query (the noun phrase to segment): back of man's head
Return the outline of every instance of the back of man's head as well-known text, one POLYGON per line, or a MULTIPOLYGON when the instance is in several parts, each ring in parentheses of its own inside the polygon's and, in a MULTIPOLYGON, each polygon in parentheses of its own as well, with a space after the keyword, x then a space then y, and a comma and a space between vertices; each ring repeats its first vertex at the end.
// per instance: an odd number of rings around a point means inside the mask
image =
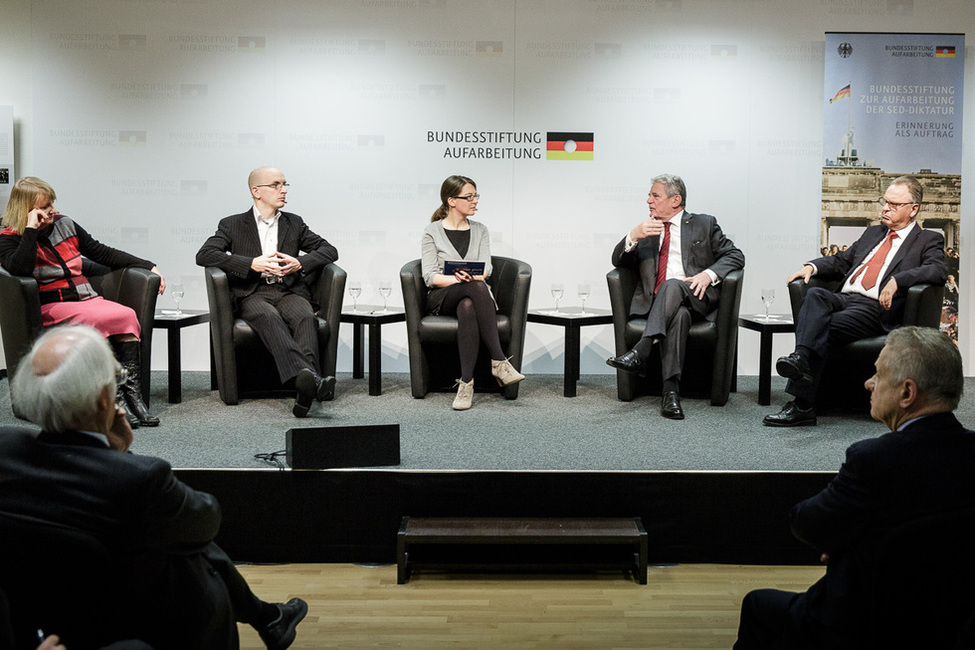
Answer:
POLYGON ((51 328, 41 335, 21 362, 11 382, 11 395, 17 412, 49 432, 61 432, 91 421, 98 411, 98 397, 107 386, 114 396, 116 363, 108 343, 99 331, 87 325, 71 325, 51 328))
POLYGON ((962 359, 957 347, 947 335, 934 328, 905 326, 889 332, 885 346, 888 351, 888 358, 893 361, 888 368, 892 382, 899 383, 907 379, 914 380, 920 394, 927 402, 941 404, 951 411, 956 409, 963 393, 964 381, 962 359))

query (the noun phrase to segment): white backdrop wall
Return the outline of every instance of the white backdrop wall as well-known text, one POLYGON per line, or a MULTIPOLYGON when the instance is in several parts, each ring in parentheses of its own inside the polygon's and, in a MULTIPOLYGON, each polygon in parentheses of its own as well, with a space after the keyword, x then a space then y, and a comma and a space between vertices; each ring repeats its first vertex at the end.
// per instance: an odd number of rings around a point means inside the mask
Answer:
MULTIPOLYGON (((645 215, 649 178, 661 172, 679 173, 687 181, 689 210, 714 214, 747 256, 743 312, 760 312, 759 288, 779 279, 782 289, 772 311, 788 312, 784 278, 818 250, 825 31, 964 32, 975 25, 975 6, 968 0, 499 0, 489 3, 473 0, 3 0, 0 49, 6 63, 0 103, 14 105, 18 169, 50 181, 59 193, 58 206, 103 241, 156 261, 170 282, 180 279, 187 287, 183 307, 206 307, 205 288, 194 254, 220 218, 248 207, 247 172, 261 164, 281 166, 292 184, 288 206, 340 249, 339 265, 366 286, 360 302, 378 302, 377 281, 396 278, 401 265, 419 254, 419 234, 436 205, 442 178, 457 172, 475 178, 482 196, 477 217, 491 227, 494 253, 522 258, 534 267, 532 307, 549 306, 551 282, 565 282, 569 305, 580 282, 592 284, 591 307, 609 307, 604 277, 613 245, 645 215), (594 133, 594 161, 550 161, 545 158, 545 137, 550 130, 594 133), (454 134, 528 141, 517 144, 460 144, 437 141, 454 134), (461 149, 492 147, 490 159, 461 149)), ((561 372, 561 331, 530 324, 525 359, 527 372, 561 372)), ((583 330, 582 372, 610 372, 603 362, 614 348, 609 326, 583 330)), ((407 371, 405 330, 395 325, 384 327, 384 370, 407 371)), ((207 368, 206 330, 196 327, 184 333, 184 369, 207 368)), ((741 332, 740 372, 757 374, 758 336, 741 332)), ((962 265, 962 319, 968 321, 972 281, 968 255, 962 265)), ((344 329, 339 370, 351 370, 351 332, 344 329)), ((964 331, 959 342, 970 369, 972 338, 964 331)), ((792 346, 788 336, 776 338, 776 355, 792 346)), ((165 368, 164 349, 154 352, 154 367, 165 368)), ((963 218, 963 239, 975 220, 963 218)), ((965 156, 963 174, 972 169, 971 153, 965 156)), ((968 64, 966 89, 975 89, 968 64)))

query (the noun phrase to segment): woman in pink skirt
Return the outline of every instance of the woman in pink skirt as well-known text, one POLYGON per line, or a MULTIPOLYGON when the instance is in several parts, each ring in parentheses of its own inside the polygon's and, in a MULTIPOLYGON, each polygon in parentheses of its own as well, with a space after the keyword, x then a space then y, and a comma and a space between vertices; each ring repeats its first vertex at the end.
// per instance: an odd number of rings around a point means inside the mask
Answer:
MULTIPOLYGON (((153 263, 100 243, 69 217, 59 214, 54 205, 56 193, 48 183, 36 177, 24 177, 14 184, 3 217, 0 235, 0 263, 11 275, 35 278, 38 282, 42 324, 48 326, 66 322, 89 324, 103 333, 110 341, 125 372, 125 380, 120 382, 116 401, 127 410, 129 421, 135 426, 158 426, 159 420, 150 414, 141 396, 140 375, 140 326, 134 311, 128 307, 100 297, 82 273, 82 256, 114 269, 132 266, 144 268, 163 277, 153 263)), ((163 278, 160 284, 160 295, 165 290, 165 282, 163 278)))

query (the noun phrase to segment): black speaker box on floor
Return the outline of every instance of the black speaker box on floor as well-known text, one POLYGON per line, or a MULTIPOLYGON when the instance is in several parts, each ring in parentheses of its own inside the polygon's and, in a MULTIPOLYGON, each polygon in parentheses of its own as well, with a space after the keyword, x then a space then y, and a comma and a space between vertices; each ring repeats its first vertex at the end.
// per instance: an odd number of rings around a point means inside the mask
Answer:
POLYGON ((348 467, 368 467, 400 464, 399 424, 295 428, 286 431, 286 461, 292 469, 322 469, 348 467))

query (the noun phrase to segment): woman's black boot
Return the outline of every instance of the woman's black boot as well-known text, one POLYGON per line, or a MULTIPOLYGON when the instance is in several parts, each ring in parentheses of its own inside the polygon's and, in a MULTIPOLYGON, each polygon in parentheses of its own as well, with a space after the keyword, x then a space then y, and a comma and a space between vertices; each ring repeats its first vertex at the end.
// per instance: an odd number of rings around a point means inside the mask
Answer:
POLYGON ((124 397, 128 414, 136 417, 140 426, 154 427, 159 425, 159 419, 151 415, 142 397, 140 374, 140 343, 138 340, 114 342, 118 360, 126 372, 126 377, 121 386, 121 391, 124 397))

